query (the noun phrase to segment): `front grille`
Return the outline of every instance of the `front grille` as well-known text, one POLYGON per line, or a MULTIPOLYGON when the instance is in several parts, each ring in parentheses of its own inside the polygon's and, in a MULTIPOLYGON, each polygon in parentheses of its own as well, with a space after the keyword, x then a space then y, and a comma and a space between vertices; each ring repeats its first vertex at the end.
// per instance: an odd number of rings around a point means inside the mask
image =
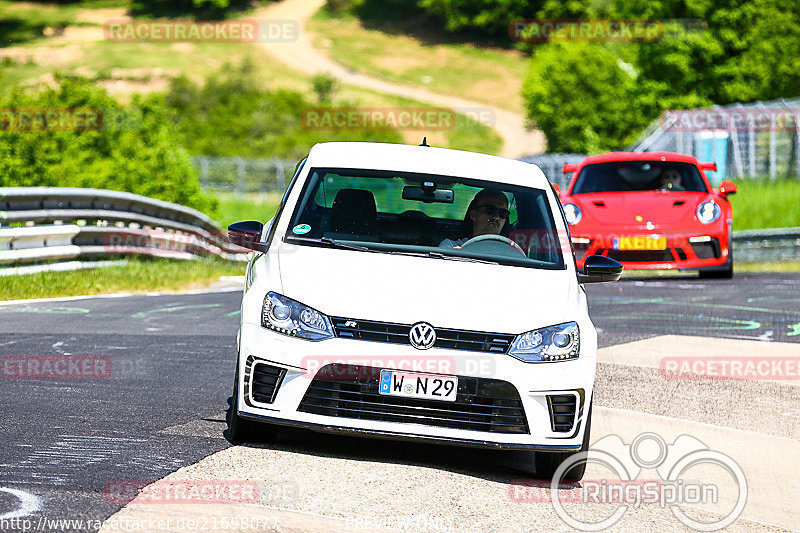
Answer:
POLYGON ((708 242, 689 242, 694 252, 698 259, 703 259, 720 258, 721 252, 718 238, 713 238, 708 242))
POLYGON ((249 398, 258 403, 269 404, 273 403, 278 390, 286 373, 286 369, 267 364, 259 360, 256 360, 253 356, 249 356, 246 362, 245 371, 245 398, 249 398), (252 382, 250 377, 252 373, 252 382))
POLYGON ((607 257, 623 262, 670 262, 674 261, 674 257, 672 253, 672 249, 664 250, 608 250, 607 257))
POLYGON ((571 430, 574 425, 576 412, 577 401, 575 395, 548 395, 547 398, 551 421, 551 427, 554 432, 567 432, 571 430))
POLYGON ((529 430, 519 394, 513 385, 505 381, 485 378, 459 377, 456 400, 452 402, 384 395, 378 392, 380 368, 338 364, 330 364, 322 368, 313 380, 297 411, 327 416, 365 420, 421 424, 428 426, 497 433, 528 434, 529 430))
MULTIPOLYGON (((335 333, 337 337, 379 342, 402 344, 410 344, 409 337, 410 325, 389 323, 374 321, 331 317, 335 333)), ((515 336, 511 334, 504 334, 481 332, 442 328, 435 328, 437 337, 434 347, 471 351, 498 353, 505 353, 508 349, 515 336)))

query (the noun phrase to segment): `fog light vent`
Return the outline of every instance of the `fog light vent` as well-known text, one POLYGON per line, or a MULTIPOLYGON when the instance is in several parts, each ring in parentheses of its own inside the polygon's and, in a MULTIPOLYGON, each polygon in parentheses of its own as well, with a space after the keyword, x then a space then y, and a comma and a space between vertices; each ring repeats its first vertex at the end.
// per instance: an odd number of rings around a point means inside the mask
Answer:
POLYGON ((286 369, 268 364, 251 356, 249 356, 246 362, 245 373, 245 398, 261 404, 270 404, 274 402, 276 395, 286 373, 286 369))
POLYGON ((568 432, 574 427, 577 409, 577 398, 573 395, 548 395, 547 398, 551 421, 551 427, 553 432, 568 432))

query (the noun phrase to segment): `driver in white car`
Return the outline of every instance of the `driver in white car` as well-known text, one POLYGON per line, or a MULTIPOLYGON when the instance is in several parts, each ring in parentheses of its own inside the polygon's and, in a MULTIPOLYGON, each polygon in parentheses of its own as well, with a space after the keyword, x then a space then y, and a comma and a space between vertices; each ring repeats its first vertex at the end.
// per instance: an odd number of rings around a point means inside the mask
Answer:
POLYGON ((495 189, 483 189, 476 194, 468 207, 462 227, 465 237, 456 240, 444 239, 438 246, 449 248, 459 248, 470 239, 482 235, 491 234, 500 235, 509 219, 508 201, 506 195, 495 189))

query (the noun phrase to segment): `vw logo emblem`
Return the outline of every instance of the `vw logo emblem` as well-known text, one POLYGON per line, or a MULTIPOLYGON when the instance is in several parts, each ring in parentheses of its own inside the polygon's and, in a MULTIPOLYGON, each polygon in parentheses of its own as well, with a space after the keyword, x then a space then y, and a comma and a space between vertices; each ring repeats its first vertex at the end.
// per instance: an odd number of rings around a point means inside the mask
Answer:
POLYGON ((436 340, 436 333, 434 329, 430 324, 423 322, 419 322, 412 326, 409 333, 409 339, 412 346, 418 349, 423 350, 431 348, 434 344, 436 340))

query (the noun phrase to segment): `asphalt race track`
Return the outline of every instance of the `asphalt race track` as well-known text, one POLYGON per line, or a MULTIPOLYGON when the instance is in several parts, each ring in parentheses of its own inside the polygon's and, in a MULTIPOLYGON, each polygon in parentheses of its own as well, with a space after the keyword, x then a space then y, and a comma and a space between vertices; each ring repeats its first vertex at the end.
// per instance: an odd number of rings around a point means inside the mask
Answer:
MULTIPOLYGON (((528 454, 377 441, 286 430, 277 443, 233 448, 223 434, 233 380, 240 293, 234 290, 211 293, 88 298, 0 304, 0 353, 4 362, 0 391, 3 421, 0 428, 0 530, 93 531, 104 518, 166 513, 206 513, 205 522, 238 513, 270 512, 273 522, 260 524, 258 530, 372 530, 381 527, 418 531, 497 531, 572 530, 554 513, 550 503, 519 501, 510 487, 516 480, 533 478, 528 454), (290 498, 246 506, 127 505, 110 497, 108 487, 120 482, 152 482, 171 474, 174 479, 244 479, 292 485, 290 498), (17 356, 87 356, 106 365, 91 379, 35 379, 17 375, 5 365, 17 356), (84 522, 55 524, 58 519, 84 522)), ((796 381, 783 379, 711 380, 669 380, 659 372, 658 360, 664 353, 692 357, 720 352, 738 356, 800 357, 800 274, 749 274, 729 280, 700 280, 683 276, 635 279, 587 286, 593 320, 598 329, 600 348, 592 441, 618 433, 626 443, 645 431, 657 432, 670 444, 678 435, 688 434, 735 459, 748 478, 748 505, 731 530, 800 530, 800 466, 800 390, 796 381)), ((626 514, 617 529, 687 529, 666 509, 645 505, 626 514)), ((714 517, 724 511, 702 508, 696 516, 714 517)), ((107 523, 103 531, 126 530, 107 523)), ((156 531, 160 528, 144 526, 137 531, 156 531)), ((253 530, 221 527, 216 530, 253 530)))

